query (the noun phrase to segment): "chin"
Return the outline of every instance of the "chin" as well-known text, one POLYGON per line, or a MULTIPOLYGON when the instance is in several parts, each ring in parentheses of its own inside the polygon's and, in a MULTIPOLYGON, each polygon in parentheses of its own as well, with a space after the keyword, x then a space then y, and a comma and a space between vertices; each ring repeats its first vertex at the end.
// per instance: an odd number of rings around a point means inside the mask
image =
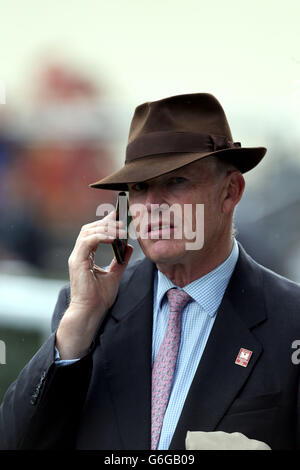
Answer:
POLYGON ((185 243, 181 240, 158 240, 154 241, 148 240, 149 241, 140 244, 143 251, 146 257, 155 263, 167 263, 179 261, 183 257, 186 252, 185 247, 185 243))

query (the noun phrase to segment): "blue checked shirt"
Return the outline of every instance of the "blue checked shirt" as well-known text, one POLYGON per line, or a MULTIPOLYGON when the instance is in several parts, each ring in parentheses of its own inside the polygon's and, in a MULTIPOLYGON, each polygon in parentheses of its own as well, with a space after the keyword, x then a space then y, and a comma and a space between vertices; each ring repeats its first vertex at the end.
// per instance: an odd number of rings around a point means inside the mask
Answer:
MULTIPOLYGON (((181 338, 171 392, 162 427, 158 448, 160 450, 168 450, 188 392, 216 317, 217 311, 237 261, 239 252, 236 240, 234 240, 233 248, 229 257, 220 265, 211 272, 187 285, 182 289, 192 297, 193 301, 189 302, 182 312, 182 321, 181 338)), ((167 290, 176 286, 164 275, 159 270, 156 275, 154 287, 152 357, 153 364, 166 330, 169 312, 168 302, 166 294, 167 290)))
MULTIPOLYGON (((216 313, 236 264, 239 252, 236 240, 234 240, 233 248, 228 258, 220 265, 211 272, 187 285, 182 289, 194 299, 187 304, 182 313, 182 321, 181 338, 171 392, 164 419, 158 446, 158 450, 168 450, 188 392, 216 317, 216 313)), ((169 310, 166 294, 167 290, 176 286, 165 276, 161 272, 157 271, 154 283, 153 316, 152 359, 152 364, 157 354, 165 333, 167 325, 169 310)), ((56 363, 62 366, 67 365, 80 359, 66 360, 61 360, 56 348, 56 363)))

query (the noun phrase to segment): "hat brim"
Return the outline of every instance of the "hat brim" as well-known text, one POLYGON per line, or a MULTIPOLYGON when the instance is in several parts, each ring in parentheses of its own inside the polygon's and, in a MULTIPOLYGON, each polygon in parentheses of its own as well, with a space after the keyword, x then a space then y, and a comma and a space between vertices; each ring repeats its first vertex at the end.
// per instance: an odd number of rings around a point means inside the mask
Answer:
POLYGON ((165 174, 189 164, 205 157, 216 156, 223 160, 231 163, 239 170, 243 173, 245 173, 255 167, 262 159, 266 153, 267 149, 263 147, 240 147, 220 150, 212 152, 198 153, 180 153, 162 154, 136 159, 124 165, 121 169, 106 177, 96 182, 89 185, 92 188, 124 191, 128 191, 128 183, 135 183, 148 180, 165 174))

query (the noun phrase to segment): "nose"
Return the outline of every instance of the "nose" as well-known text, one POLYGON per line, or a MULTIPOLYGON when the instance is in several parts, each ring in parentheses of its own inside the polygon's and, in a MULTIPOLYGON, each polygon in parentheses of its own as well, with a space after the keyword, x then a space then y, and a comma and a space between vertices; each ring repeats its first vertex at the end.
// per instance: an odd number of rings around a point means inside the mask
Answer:
POLYGON ((152 211, 151 210, 151 207, 153 204, 160 205, 166 202, 165 200, 163 187, 160 185, 152 184, 147 188, 147 192, 145 202, 145 206, 148 212, 152 211))

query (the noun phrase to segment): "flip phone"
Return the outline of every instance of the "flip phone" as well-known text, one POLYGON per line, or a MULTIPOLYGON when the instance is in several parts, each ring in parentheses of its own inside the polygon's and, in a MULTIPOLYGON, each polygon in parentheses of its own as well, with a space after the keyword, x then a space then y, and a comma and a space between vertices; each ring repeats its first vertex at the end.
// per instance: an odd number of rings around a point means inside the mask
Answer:
POLYGON ((127 230, 127 237, 122 239, 116 238, 112 243, 112 248, 116 259, 118 264, 123 264, 124 262, 126 247, 128 243, 128 231, 131 218, 129 214, 129 202, 125 192, 119 192, 116 205, 116 221, 123 220, 124 224, 127 223, 127 227, 123 227, 127 230), (126 204, 124 207, 123 200, 124 202, 126 197, 126 204), (120 198, 122 198, 122 205, 120 203, 120 198), (121 206, 121 214, 120 211, 120 205, 121 206), (125 212, 125 207, 126 209, 126 215, 125 212))

